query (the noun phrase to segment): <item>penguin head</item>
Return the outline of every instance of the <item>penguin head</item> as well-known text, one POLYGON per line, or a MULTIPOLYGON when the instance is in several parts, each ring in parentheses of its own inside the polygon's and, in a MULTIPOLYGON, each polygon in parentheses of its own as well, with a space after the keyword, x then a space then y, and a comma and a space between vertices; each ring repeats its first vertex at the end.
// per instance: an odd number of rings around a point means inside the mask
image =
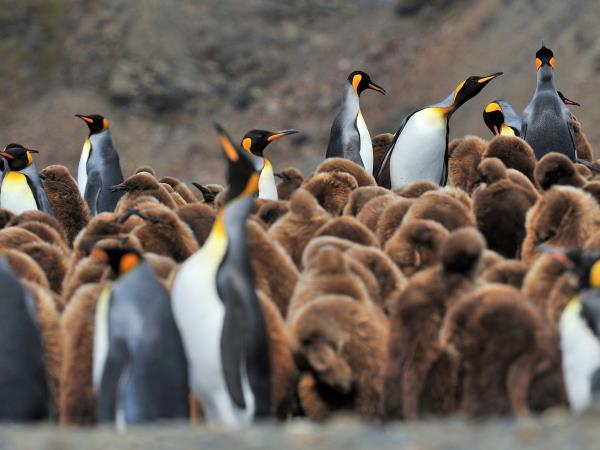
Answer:
POLYGON ((76 114, 75 117, 79 117, 81 119, 86 123, 88 127, 90 132, 90 136, 101 132, 109 128, 108 119, 102 116, 97 114, 87 115, 76 114))
POLYGON ((10 169, 11 170, 18 171, 24 169, 33 163, 32 153, 40 153, 36 150, 28 149, 19 144, 12 143, 7 145, 3 152, 0 152, 0 156, 5 158, 10 169))
POLYGON ((503 74, 501 71, 493 74, 485 76, 471 76, 461 82, 457 87, 454 92, 452 107, 454 110, 456 109, 478 94, 489 82, 503 74))
POLYGON ((581 248, 569 249, 563 249, 545 244, 538 245, 539 250, 550 255, 563 266, 574 273, 578 280, 578 285, 581 290, 600 289, 600 252, 587 250, 581 248))
POLYGON ((136 249, 125 247, 111 247, 95 246, 91 251, 91 255, 102 263, 109 265, 111 268, 113 273, 117 278, 127 273, 136 267, 143 260, 141 255, 136 249))
POLYGON ((537 71, 542 67, 547 66, 554 70, 555 60, 554 55, 552 51, 544 45, 542 41, 542 47, 536 52, 536 56, 535 61, 537 71))
POLYGON ((504 112, 501 105, 499 101, 496 100, 488 104, 485 108, 483 114, 483 118, 486 125, 492 132, 496 136, 501 134, 502 125, 504 124, 504 112))
POLYGON ((228 185, 228 188, 225 199, 226 204, 236 199, 240 199, 254 197, 258 192, 259 171, 263 168, 263 160, 240 148, 234 144, 230 137, 221 125, 215 124, 216 129, 222 149, 225 155, 227 163, 226 177, 228 185))
POLYGON ((293 134, 298 133, 298 131, 293 129, 277 131, 275 132, 254 129, 246 133, 243 138, 241 144, 245 150, 256 156, 262 157, 265 148, 272 142, 282 137, 293 134))
POLYGON ((360 95, 364 90, 371 89, 385 95, 386 93, 385 89, 373 82, 368 74, 362 71, 353 71, 347 78, 348 82, 352 85, 357 95, 360 95))
POLYGON ((577 102, 566 97, 561 91, 557 91, 557 93, 563 103, 568 106, 581 106, 581 104, 577 102))

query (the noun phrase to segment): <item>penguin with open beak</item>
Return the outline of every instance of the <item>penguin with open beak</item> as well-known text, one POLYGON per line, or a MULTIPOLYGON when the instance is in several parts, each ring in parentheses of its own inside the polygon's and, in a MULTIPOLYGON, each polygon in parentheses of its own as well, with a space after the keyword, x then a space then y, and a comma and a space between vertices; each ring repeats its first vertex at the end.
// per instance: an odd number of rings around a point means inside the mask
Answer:
POLYGON ((116 280, 107 282, 96 304, 93 359, 93 383, 97 401, 97 417, 100 422, 116 422, 120 426, 151 421, 188 418, 188 390, 187 363, 180 335, 173 318, 169 295, 148 263, 138 251, 130 248, 95 246, 91 252, 93 257, 110 266, 116 280))
POLYGON ((40 153, 36 150, 26 148, 19 144, 11 143, 0 154, 5 161, 4 165, 5 169, 2 173, 0 184, 0 207, 11 211, 16 214, 31 210, 39 210, 51 214, 53 213, 52 208, 45 191, 34 162, 32 154, 40 153))
POLYGON ((521 119, 512 106, 506 100, 496 100, 486 105, 483 114, 483 118, 486 125, 495 136, 501 135, 506 136, 515 136, 519 137, 521 132, 521 119))
POLYGON ((354 71, 348 76, 341 108, 332 125, 326 154, 326 158, 339 157, 349 159, 363 166, 369 175, 373 175, 373 151, 371 138, 360 108, 360 94, 366 90, 370 89, 385 95, 385 89, 373 82, 368 74, 362 71, 354 71))
POLYGON ((98 114, 88 115, 75 114, 85 122, 89 129, 89 133, 84 143, 79 163, 77 180, 80 191, 90 210, 91 215, 94 216, 102 212, 112 212, 120 198, 125 194, 121 191, 113 191, 108 188, 124 182, 118 153, 112 142, 108 119, 98 114))
POLYGON ((254 197, 258 191, 262 160, 236 146, 218 124, 217 131, 227 162, 227 179, 229 187, 225 195, 224 205, 219 208, 212 230, 203 247, 183 263, 173 282, 172 297, 174 316, 181 333, 189 366, 189 379, 192 390, 201 402, 208 422, 220 421, 230 425, 247 424, 257 419, 269 417, 271 408, 271 369, 270 352, 265 320, 256 292, 246 235, 246 221, 254 205, 254 197))
POLYGON ((248 132, 244 135, 241 144, 244 149, 253 155, 263 160, 263 165, 260 171, 259 187, 258 192, 258 197, 262 199, 274 200, 278 200, 278 196, 273 167, 269 159, 264 154, 265 148, 272 142, 283 137, 297 133, 299 131, 292 129, 273 132, 255 129, 248 132))
POLYGON ((449 121, 453 113, 461 106, 480 92, 491 81, 500 76, 503 72, 499 72, 486 76, 471 76, 460 83, 445 99, 440 102, 416 111, 407 116, 401 124, 385 156, 377 176, 377 180, 382 180, 389 160, 391 188, 395 189, 420 180, 430 181, 442 185, 446 184, 448 173, 448 151, 449 121))

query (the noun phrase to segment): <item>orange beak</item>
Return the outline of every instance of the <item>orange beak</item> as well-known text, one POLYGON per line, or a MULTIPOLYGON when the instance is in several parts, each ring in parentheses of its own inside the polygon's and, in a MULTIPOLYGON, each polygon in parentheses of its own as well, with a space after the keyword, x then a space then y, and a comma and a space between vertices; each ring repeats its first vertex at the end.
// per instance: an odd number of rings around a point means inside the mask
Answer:
POLYGON ((289 130, 285 130, 279 131, 273 134, 267 138, 267 141, 271 142, 280 138, 284 136, 299 133, 299 130, 290 129, 289 130))
POLYGON ((77 117, 88 123, 93 123, 93 119, 90 118, 86 116, 79 114, 75 114, 75 117, 77 117))

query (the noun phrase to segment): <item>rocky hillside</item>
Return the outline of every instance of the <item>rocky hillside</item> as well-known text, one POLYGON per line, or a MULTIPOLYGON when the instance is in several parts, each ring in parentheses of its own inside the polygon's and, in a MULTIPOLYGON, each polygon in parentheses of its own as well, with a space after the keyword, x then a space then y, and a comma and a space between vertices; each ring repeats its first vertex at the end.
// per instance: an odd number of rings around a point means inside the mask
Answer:
POLYGON ((40 166, 59 161, 74 170, 86 130, 72 114, 100 112, 110 117, 114 137, 127 171, 149 162, 163 174, 169 173, 204 182, 220 180, 223 165, 210 124, 217 119, 238 137, 249 128, 298 128, 303 133, 279 142, 270 152, 276 167, 294 164, 307 171, 322 157, 345 77, 354 68, 362 68, 389 91, 386 98, 369 91, 363 97, 363 111, 372 134, 395 131, 405 113, 443 98, 466 76, 503 70, 506 74, 466 105, 452 118, 451 129, 454 136, 470 133, 488 136, 480 115, 488 100, 506 98, 520 111, 528 102, 535 87, 534 55, 542 37, 557 55, 557 84, 568 96, 584 104, 576 112, 593 144, 600 141, 600 129, 593 124, 599 117, 600 29, 594 25, 600 11, 600 3, 590 0, 565 3, 560 0, 466 2, 462 0, 353 0, 292 0, 284 2, 273 0, 217 0, 164 2, 159 0, 0 0, 0 119, 0 142, 17 141, 40 150, 40 166))

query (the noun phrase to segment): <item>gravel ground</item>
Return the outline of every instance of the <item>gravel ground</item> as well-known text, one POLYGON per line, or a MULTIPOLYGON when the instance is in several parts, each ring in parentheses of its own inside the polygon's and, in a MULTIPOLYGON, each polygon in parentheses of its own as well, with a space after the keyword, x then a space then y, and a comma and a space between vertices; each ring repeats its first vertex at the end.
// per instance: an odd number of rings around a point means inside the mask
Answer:
POLYGON ((5 426, 0 429, 0 449, 39 450, 100 449, 104 450, 123 449, 200 449, 204 450, 221 449, 340 449, 347 450, 362 449, 393 450, 442 449, 484 449, 488 450, 505 449, 555 449, 584 450, 600 448, 599 440, 600 434, 600 412, 577 417, 561 413, 553 413, 541 418, 517 421, 499 420, 484 422, 466 422, 458 419, 383 426, 365 425, 349 419, 339 419, 324 425, 317 425, 304 421, 296 421, 283 425, 264 425, 235 430, 216 427, 192 426, 178 424, 131 428, 126 432, 118 432, 110 428, 87 429, 66 429, 53 426, 5 426))

